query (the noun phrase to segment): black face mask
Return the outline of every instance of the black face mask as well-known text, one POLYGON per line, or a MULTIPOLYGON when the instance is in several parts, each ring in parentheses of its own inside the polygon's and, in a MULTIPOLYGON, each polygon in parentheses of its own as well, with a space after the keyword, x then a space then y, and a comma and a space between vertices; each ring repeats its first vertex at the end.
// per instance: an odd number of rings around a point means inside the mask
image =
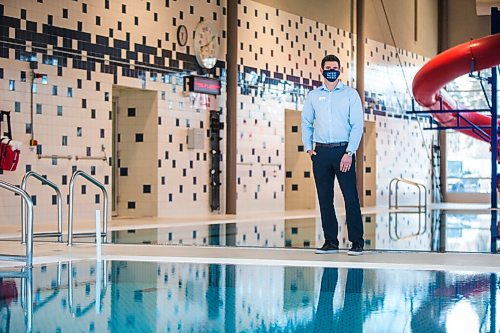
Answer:
POLYGON ((335 69, 326 69, 324 70, 323 71, 323 77, 330 82, 333 82, 337 80, 340 75, 340 71, 335 69))

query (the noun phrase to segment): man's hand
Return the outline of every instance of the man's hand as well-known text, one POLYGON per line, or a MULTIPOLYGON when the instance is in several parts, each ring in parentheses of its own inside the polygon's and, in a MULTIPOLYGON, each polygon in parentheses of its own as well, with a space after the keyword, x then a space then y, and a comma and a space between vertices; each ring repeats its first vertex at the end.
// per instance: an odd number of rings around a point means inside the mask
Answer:
POLYGON ((350 170, 352 163, 352 156, 347 155, 349 154, 344 154, 341 160, 340 167, 341 172, 346 172, 350 170))
POLYGON ((316 152, 313 150, 309 150, 306 152, 310 155, 308 156, 316 155, 316 152))

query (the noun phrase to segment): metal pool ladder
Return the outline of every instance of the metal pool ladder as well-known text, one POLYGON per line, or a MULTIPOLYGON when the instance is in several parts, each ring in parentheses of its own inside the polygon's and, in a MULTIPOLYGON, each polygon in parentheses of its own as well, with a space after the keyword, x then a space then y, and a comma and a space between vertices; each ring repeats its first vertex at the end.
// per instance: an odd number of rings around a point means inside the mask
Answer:
POLYGON ((68 246, 72 246, 73 237, 88 237, 97 236, 98 230, 93 233, 83 233, 73 234, 74 206, 74 186, 76 178, 80 176, 84 178, 97 187, 102 190, 103 196, 103 215, 102 231, 99 236, 103 237, 104 242, 107 242, 107 233, 108 229, 107 225, 108 215, 108 196, 107 191, 104 185, 88 174, 81 170, 78 170, 73 173, 69 185, 70 188, 69 193, 69 202, 68 225, 68 246))
POLYGON ((421 211, 422 207, 425 212, 427 209, 427 190, 425 185, 403 178, 398 177, 392 179, 389 184, 389 209, 394 208, 398 209, 399 208, 418 208, 418 211, 421 211), (399 205, 398 198, 398 190, 400 182, 413 186, 417 188, 419 194, 418 205, 399 205), (393 192, 392 190, 392 186, 395 181, 395 202, 393 206, 392 199, 393 192), (424 202, 422 205, 422 189, 424 193, 424 202))
MULTIPOLYGON (((58 232, 34 233, 32 237, 58 237, 58 242, 62 242, 62 197, 61 192, 58 186, 52 182, 41 175, 33 171, 28 171, 24 176, 21 185, 21 189, 26 191, 27 183, 29 178, 33 177, 37 179, 42 182, 42 185, 47 185, 53 189, 56 193, 57 202, 58 226, 58 232)), ((26 224, 26 206, 22 201, 21 205, 22 227, 22 243, 26 243, 26 236, 25 232, 26 224)))
MULTIPOLYGON (((26 237, 26 243, 25 241, 26 251, 26 255, 16 255, 0 254, 0 260, 5 261, 26 261, 26 268, 31 268, 33 260, 33 202, 29 194, 25 191, 19 188, 14 185, 4 181, 0 181, 0 188, 2 188, 20 195, 27 207, 27 229, 26 236, 23 230, 23 237, 26 237)), ((24 226, 25 221, 22 221, 24 226)))

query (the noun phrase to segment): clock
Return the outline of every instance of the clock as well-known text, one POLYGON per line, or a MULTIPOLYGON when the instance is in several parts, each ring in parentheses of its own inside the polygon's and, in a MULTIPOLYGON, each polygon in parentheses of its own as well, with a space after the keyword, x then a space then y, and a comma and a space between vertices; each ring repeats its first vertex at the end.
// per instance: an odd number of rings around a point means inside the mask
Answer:
POLYGON ((188 32, 186 26, 182 24, 177 29, 177 42, 179 45, 180 46, 186 46, 188 38, 188 32))
POLYGON ((211 24, 203 20, 198 23, 196 27, 194 37, 194 49, 197 61, 202 68, 210 69, 214 67, 217 61, 218 45, 218 40, 217 31, 211 24))

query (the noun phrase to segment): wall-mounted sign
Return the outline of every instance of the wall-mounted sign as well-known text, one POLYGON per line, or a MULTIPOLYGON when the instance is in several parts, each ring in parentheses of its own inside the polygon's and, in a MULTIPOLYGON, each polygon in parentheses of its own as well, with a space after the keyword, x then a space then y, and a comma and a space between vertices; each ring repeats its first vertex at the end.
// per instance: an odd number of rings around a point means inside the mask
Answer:
POLYGON ((187 29, 185 25, 180 25, 177 30, 177 41, 179 45, 180 46, 184 46, 187 44, 188 38, 188 33, 187 29))
POLYGON ((217 79, 205 77, 190 75, 184 77, 184 91, 200 93, 212 95, 221 95, 221 82, 217 79))

